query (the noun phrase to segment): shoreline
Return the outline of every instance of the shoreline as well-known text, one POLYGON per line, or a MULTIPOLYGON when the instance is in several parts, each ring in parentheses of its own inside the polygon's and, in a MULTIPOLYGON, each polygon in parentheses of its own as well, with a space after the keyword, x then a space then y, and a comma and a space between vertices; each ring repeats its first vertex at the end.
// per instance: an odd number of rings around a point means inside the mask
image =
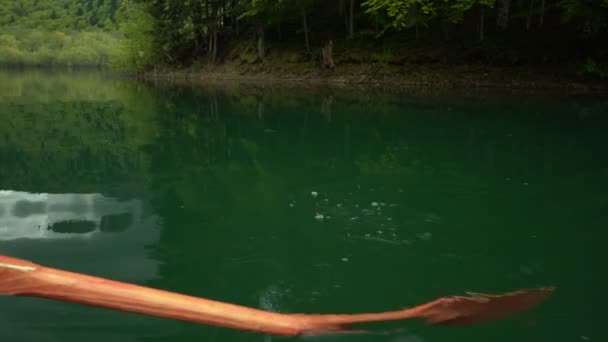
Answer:
POLYGON ((349 88, 366 90, 375 89, 380 91, 399 92, 421 89, 443 91, 488 92, 522 92, 595 93, 608 91, 608 80, 584 80, 580 77, 576 77, 571 70, 563 72, 568 67, 558 66, 541 68, 531 67, 504 68, 475 65, 409 65, 405 66, 375 65, 340 65, 334 72, 312 67, 305 68, 281 65, 277 67, 270 67, 266 64, 251 65, 244 68, 240 65, 232 65, 227 63, 199 68, 181 69, 166 68, 134 74, 125 77, 148 81, 192 84, 201 83, 225 83, 234 82, 250 84, 256 84, 260 86, 275 84, 299 87, 325 87, 339 89, 349 88))

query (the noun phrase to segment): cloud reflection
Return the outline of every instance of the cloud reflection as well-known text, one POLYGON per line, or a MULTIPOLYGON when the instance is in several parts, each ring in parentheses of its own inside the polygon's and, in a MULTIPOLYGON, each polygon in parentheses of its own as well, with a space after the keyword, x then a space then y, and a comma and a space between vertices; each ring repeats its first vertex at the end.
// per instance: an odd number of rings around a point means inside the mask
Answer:
POLYGON ((137 199, 119 200, 96 193, 86 194, 62 194, 34 193, 6 190, 0 190, 0 249, 3 254, 30 259, 36 262, 42 262, 51 266, 116 278, 125 281, 143 282, 158 277, 158 261, 150 257, 147 248, 160 240, 160 221, 157 215, 148 213, 144 214, 142 201, 137 199))
POLYGON ((33 239, 49 239, 92 238, 99 234, 123 232, 132 229, 142 221, 142 203, 138 200, 121 201, 98 194, 60 194, 32 193, 2 190, 0 194, 0 240, 33 239))
MULTIPOLYGON (((160 238, 160 221, 158 215, 144 210, 144 203, 138 199, 120 200, 95 193, 89 194, 60 194, 34 193, 4 190, 0 192, 0 254, 23 258, 49 266, 143 285, 159 276, 159 261, 150 255, 149 246, 156 244, 160 238)), ((138 315, 120 316, 115 312, 74 305, 66 306, 59 302, 9 298, 5 298, 0 306, 0 341, 8 340, 33 341, 41 340, 52 341, 91 339, 90 335, 100 335, 98 340, 126 341, 137 341, 141 334, 129 334, 124 331, 149 331, 152 337, 159 322, 138 315)))

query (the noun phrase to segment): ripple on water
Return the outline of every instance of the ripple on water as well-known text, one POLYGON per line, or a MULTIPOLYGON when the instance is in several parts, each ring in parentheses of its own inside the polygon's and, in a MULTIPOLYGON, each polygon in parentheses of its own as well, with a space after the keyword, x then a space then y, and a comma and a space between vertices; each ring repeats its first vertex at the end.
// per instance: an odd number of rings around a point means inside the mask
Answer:
POLYGON ((427 241, 432 239, 432 233, 430 232, 422 232, 424 233, 419 233, 415 235, 419 238, 419 239, 427 241))
MULTIPOLYGON (((325 189, 317 189, 306 194, 314 206, 313 217, 317 222, 328 221, 331 216, 336 228, 343 230, 344 237, 349 240, 361 239, 375 243, 381 243, 395 245, 411 245, 413 241, 427 241, 433 238, 432 232, 428 231, 410 232, 407 240, 402 233, 408 230, 408 224, 417 226, 433 224, 439 224, 442 219, 437 213, 431 211, 416 213, 409 217, 403 217, 403 211, 397 209, 401 204, 395 203, 387 198, 378 198, 382 189, 375 187, 374 197, 371 188, 363 188, 355 189, 346 196, 342 193, 334 196, 340 200, 332 201, 332 193, 323 191, 325 189), (356 192, 359 198, 352 198, 356 192), (367 196, 363 193, 368 192, 367 196)), ((295 203, 295 199, 291 199, 290 203, 295 203)))
POLYGON ((398 336, 394 338, 389 340, 389 342, 423 342, 424 340, 420 337, 416 335, 411 334, 407 334, 407 335, 398 336))
POLYGON ((262 309, 274 312, 280 312, 285 311, 283 304, 286 297, 290 294, 291 290, 281 284, 271 284, 262 291, 259 297, 259 305, 262 309))

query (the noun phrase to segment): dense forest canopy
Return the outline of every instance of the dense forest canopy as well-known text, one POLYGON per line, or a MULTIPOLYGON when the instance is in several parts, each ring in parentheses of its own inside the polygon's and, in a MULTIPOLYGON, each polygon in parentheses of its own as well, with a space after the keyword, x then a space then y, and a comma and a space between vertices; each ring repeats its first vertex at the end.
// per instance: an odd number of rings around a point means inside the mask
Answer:
POLYGON ((116 14, 120 0, 1 0, 0 5, 0 23, 1 27, 11 26, 23 28, 53 31, 83 31, 98 28, 107 31, 115 31, 117 27, 117 19, 116 14))
POLYGON ((0 0, 0 62, 34 64, 70 64, 70 59, 80 59, 95 65, 108 65, 114 60, 119 64, 141 69, 160 65, 189 66, 201 61, 215 63, 238 60, 250 63, 263 62, 268 55, 280 52, 291 62, 312 62, 332 68, 337 63, 360 63, 377 62, 397 65, 410 62, 435 63, 465 62, 502 64, 603 62, 607 59, 608 50, 605 46, 608 29, 608 0, 269 0, 0 0), (61 58, 52 52, 72 45, 77 51, 61 58))
POLYGON ((465 62, 506 64, 582 62, 592 59, 605 60, 607 53, 604 45, 608 26, 608 0, 347 0, 331 1, 309 0, 195 0, 186 2, 177 0, 141 0, 136 3, 143 5, 152 17, 154 30, 151 44, 154 48, 151 63, 166 63, 183 66, 203 59, 213 62, 239 59, 248 62, 262 62, 269 53, 290 51, 285 58, 290 61, 313 61, 329 67, 334 67, 334 50, 339 63, 365 63, 374 62, 400 64, 408 62, 425 63, 465 62))
POLYGON ((130 20, 127 4, 118 0, 0 0, 0 64, 12 66, 94 66, 98 67, 115 66, 134 67, 127 56, 129 52, 124 24, 130 20))

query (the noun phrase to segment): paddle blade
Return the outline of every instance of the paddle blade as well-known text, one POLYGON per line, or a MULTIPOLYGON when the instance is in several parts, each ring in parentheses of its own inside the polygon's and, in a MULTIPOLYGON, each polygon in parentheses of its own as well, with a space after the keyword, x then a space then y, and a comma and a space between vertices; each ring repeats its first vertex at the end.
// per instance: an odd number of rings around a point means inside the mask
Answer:
POLYGON ((468 325, 497 320, 526 310, 537 305, 553 292, 555 288, 538 288, 536 289, 525 289, 496 295, 467 292, 468 296, 463 296, 443 297, 428 303, 412 308, 413 316, 424 319, 427 323, 435 325, 468 325))
POLYGON ((421 319, 431 325, 468 325, 498 320, 531 308, 536 305, 553 292, 553 288, 539 288, 537 289, 526 289, 500 294, 490 294, 468 293, 470 297, 458 296, 442 297, 427 303, 403 310, 372 313, 344 314, 294 314, 290 315, 299 321, 304 331, 308 334, 320 335, 329 334, 356 333, 362 332, 362 330, 353 330, 356 325, 376 322, 399 321, 410 319, 421 319))

